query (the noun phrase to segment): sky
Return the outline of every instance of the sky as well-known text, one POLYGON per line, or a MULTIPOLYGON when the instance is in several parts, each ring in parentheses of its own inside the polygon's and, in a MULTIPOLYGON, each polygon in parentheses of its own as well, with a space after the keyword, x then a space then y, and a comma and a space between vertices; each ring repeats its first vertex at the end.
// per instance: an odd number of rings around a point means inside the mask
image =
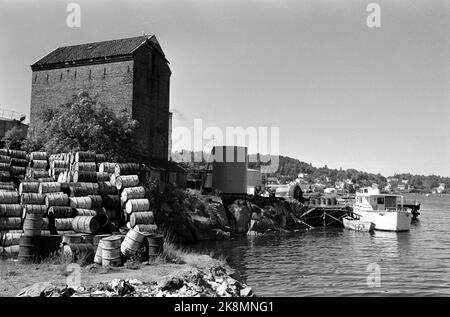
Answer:
POLYGON ((450 176, 450 3, 444 0, 401 0, 393 1, 333 0, 253 0, 130 1, 0 0, 0 108, 14 110, 29 116, 31 85, 30 65, 57 47, 155 33, 164 51, 172 69, 170 100, 174 128, 186 127, 194 131, 194 119, 201 119, 203 127, 217 127, 225 131, 226 127, 279 127, 279 153, 321 166, 350 168, 388 175, 404 172, 450 176), (81 28, 68 28, 66 6, 73 1, 81 7, 81 28), (367 5, 372 2, 380 4, 380 28, 370 28, 367 24, 367 5))

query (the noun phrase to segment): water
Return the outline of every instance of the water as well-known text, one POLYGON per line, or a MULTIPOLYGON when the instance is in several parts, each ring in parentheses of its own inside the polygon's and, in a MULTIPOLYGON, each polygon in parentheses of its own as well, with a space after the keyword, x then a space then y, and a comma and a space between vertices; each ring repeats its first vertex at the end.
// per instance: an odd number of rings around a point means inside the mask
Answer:
POLYGON ((338 228, 316 229, 309 231, 274 237, 246 237, 233 241, 203 242, 194 249, 224 255, 228 263, 240 273, 242 280, 252 287, 257 296, 354 296, 369 295, 373 296, 388 295, 413 296, 450 295, 450 196, 409 196, 408 201, 416 199, 422 203, 418 222, 413 224, 410 232, 395 233, 389 232, 376 232, 372 234, 338 228), (380 274, 377 280, 377 268, 380 274))

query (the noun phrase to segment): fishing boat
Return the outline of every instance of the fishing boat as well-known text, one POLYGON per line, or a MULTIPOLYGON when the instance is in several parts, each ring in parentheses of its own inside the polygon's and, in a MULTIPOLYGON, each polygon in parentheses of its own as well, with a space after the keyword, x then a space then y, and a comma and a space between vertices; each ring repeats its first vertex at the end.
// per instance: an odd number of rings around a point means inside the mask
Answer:
POLYGON ((355 202, 353 208, 353 214, 358 216, 361 221, 374 223, 375 227, 375 230, 390 231, 410 231, 412 215, 409 209, 403 206, 403 196, 391 194, 382 194, 376 185, 371 187, 362 188, 356 193, 355 202))
POLYGON ((362 220, 350 217, 344 217, 343 220, 344 227, 351 230, 369 232, 373 232, 375 228, 375 224, 371 222, 367 221, 362 221, 362 220))

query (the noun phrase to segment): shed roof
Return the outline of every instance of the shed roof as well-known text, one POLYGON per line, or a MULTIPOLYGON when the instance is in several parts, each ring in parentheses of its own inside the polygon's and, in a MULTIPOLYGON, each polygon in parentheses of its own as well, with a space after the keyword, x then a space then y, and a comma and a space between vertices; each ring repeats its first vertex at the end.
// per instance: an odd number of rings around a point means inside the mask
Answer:
POLYGON ((63 64, 67 62, 71 62, 101 59, 107 57, 114 57, 125 56, 133 54, 137 48, 146 42, 149 42, 164 58, 164 54, 155 36, 142 36, 120 39, 97 42, 69 46, 59 47, 30 66, 35 67, 54 64, 63 64))

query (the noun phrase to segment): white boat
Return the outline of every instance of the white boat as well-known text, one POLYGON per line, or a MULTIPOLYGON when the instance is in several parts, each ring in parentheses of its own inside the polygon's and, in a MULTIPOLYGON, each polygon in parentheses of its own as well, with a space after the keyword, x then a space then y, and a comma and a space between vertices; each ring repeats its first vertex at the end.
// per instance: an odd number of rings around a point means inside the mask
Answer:
POLYGON ((343 223, 345 228, 358 231, 372 232, 375 228, 375 224, 371 222, 367 221, 363 221, 358 219, 349 217, 345 217, 344 219, 343 217, 343 223))
POLYGON ((392 231, 410 231, 412 215, 410 211, 403 207, 403 196, 391 194, 382 194, 376 186, 371 187, 373 188, 368 187, 360 189, 356 194, 353 210, 354 215, 358 216, 361 221, 370 222, 375 223, 375 230, 392 231))

